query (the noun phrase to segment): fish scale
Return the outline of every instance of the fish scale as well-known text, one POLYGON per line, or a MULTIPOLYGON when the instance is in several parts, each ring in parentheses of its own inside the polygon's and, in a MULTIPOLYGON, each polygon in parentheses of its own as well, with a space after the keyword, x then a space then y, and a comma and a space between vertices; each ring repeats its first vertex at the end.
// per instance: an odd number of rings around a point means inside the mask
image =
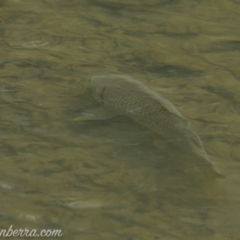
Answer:
POLYGON ((103 96, 102 101, 105 106, 113 109, 119 111, 119 113, 127 116, 144 127, 160 135, 165 138, 170 139, 174 139, 183 137, 182 131, 183 125, 181 120, 176 116, 172 114, 165 110, 166 109, 154 99, 150 98, 147 94, 143 93, 135 92, 131 92, 117 86, 113 87, 105 87, 103 96))

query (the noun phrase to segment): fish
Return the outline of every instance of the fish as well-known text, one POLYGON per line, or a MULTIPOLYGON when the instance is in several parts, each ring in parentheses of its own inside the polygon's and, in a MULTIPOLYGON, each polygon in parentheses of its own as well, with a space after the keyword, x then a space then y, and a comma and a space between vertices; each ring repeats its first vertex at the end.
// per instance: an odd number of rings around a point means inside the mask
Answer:
POLYGON ((198 135, 190 129, 189 122, 178 110, 172 103, 137 80, 129 76, 114 74, 108 74, 106 75, 93 76, 90 81, 90 88, 92 93, 92 97, 100 104, 99 108, 83 113, 83 115, 74 119, 75 121, 98 120, 102 120, 112 118, 119 115, 125 115, 143 127, 151 131, 156 136, 158 136, 168 142, 171 142, 179 148, 191 154, 201 161, 203 166, 207 167, 203 169, 210 169, 214 176, 218 178, 225 178, 215 165, 209 158, 198 135))

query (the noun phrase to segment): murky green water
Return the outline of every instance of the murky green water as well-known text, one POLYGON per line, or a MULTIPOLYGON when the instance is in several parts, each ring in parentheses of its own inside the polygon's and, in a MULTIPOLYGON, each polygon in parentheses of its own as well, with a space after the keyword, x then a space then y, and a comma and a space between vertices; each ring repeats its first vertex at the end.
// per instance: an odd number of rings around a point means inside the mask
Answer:
POLYGON ((106 240, 188 240, 234 240, 240 237, 240 127, 240 70, 239 66, 240 48, 240 0, 211 1, 161 0, 67 0, 0 0, 0 53, 1 58, 0 69, 0 139, 1 157, 0 180, 0 228, 8 229, 11 224, 14 228, 63 229, 63 239, 106 240), (199 134, 210 157, 226 177, 226 180, 200 180, 185 172, 187 165, 182 158, 170 145, 161 150, 155 147, 150 133, 125 117, 118 117, 111 120, 80 123, 72 121, 84 110, 93 108, 97 105, 86 90, 88 80, 92 75, 109 73, 126 74, 136 78, 171 101, 191 123, 191 128, 199 134))

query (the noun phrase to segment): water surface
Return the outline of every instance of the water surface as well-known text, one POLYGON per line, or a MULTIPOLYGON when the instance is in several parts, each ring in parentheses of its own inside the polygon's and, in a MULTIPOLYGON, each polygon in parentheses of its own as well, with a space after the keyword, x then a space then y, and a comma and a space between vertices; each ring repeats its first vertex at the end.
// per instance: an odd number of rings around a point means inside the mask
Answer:
POLYGON ((63 229, 63 239, 110 240, 140 240, 193 240, 232 240, 239 239, 240 211, 240 130, 239 126, 240 98, 240 70, 239 66, 240 46, 240 1, 234 0, 215 1, 157 0, 121 0, 67 0, 2 0, 0 4, 0 35, 1 39, 0 86, 0 103, 1 107, 0 130, 1 165, 0 174, 0 228, 8 229, 11 224, 14 228, 63 229), (169 145, 162 149, 154 147, 151 134, 125 117, 118 117, 111 120, 80 123, 72 121, 83 111, 97 106, 87 90, 88 79, 93 75, 108 73, 123 74, 136 78, 171 101, 191 123, 191 127, 201 138, 208 154, 225 176, 226 180, 207 180, 191 173, 191 162, 169 145))

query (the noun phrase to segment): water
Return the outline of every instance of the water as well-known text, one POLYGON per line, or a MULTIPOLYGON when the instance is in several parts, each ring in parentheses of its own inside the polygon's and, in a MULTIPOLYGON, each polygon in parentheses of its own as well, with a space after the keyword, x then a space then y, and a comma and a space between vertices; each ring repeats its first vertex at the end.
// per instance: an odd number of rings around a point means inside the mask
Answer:
POLYGON ((240 1, 178 1, 134 0, 130 1, 104 0, 81 1, 73 0, 64 1, 58 0, 2 0, 0 4, 1 23, 0 28, 1 45, 0 86, 1 123, 0 130, 1 167, 0 172, 0 228, 8 229, 11 224, 13 228, 46 229, 63 229, 63 239, 105 240, 132 239, 160 239, 239 240, 240 210, 240 154, 239 147, 240 137, 239 122, 240 102, 239 37, 240 1), (86 90, 88 79, 93 75, 111 73, 129 75, 139 80, 171 101, 191 123, 191 127, 201 138, 208 154, 225 176, 225 180, 206 180, 197 178, 191 170, 191 162, 167 145, 164 149, 158 149, 154 146, 151 134, 125 117, 118 117, 111 120, 80 123, 72 121, 84 111, 98 106, 86 90))

